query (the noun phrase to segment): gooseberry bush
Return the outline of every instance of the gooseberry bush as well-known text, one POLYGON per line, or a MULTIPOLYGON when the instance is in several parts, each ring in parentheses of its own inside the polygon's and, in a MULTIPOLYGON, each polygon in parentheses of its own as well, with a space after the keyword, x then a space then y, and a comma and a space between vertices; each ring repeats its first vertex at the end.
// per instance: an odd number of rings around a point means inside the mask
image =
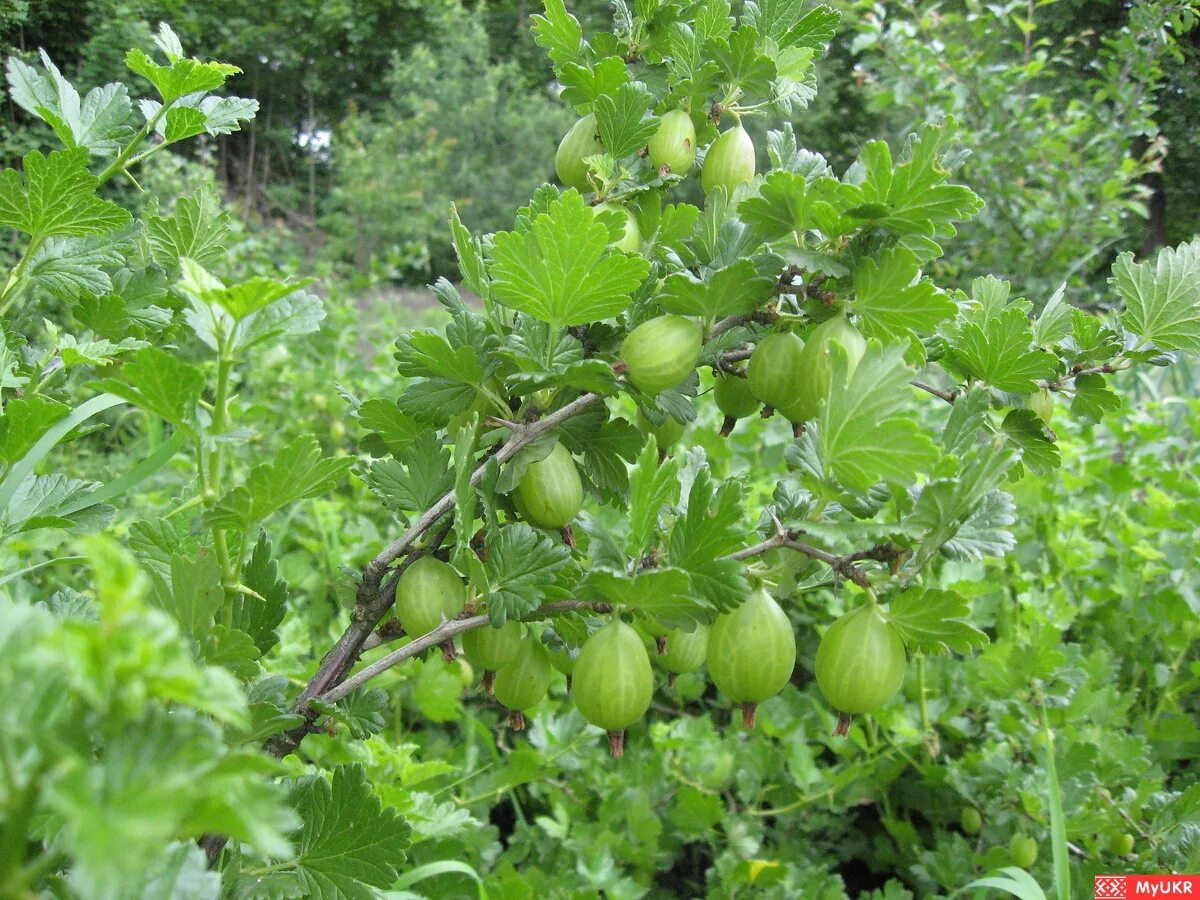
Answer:
MULTIPOLYGON (((134 50, 127 61, 161 96, 139 102, 139 128, 125 86, 100 87, 82 99, 52 65, 9 64, 12 99, 49 124, 66 148, 0 175, 0 222, 25 236, 5 287, 1 501, 6 535, 103 529, 117 500, 169 463, 188 473, 172 508, 144 511, 115 539, 88 538, 81 558, 61 553, 16 574, 26 602, 6 601, 0 638, 5 821, 0 883, 91 897, 128 896, 128 885, 192 879, 216 896, 372 896, 403 883, 409 824, 372 789, 361 764, 306 770, 303 743, 314 733, 380 734, 389 700, 372 680, 420 654, 465 655, 519 733, 563 674, 574 706, 616 758, 634 753, 658 691, 705 667, 736 728, 755 729, 759 709, 797 678, 797 648, 810 647, 827 733, 876 732, 914 665, 926 740, 925 658, 975 653, 989 642, 945 566, 1014 552, 1012 481, 1060 465, 1054 421, 1098 421, 1120 408, 1113 376, 1200 349, 1200 242, 1163 250, 1152 260, 1117 257, 1104 316, 1070 306, 1064 291, 1030 300, 996 277, 978 278, 967 293, 939 288, 929 273, 982 201, 952 174, 965 157, 950 120, 924 125, 899 148, 875 141, 841 174, 804 147, 803 110, 814 95, 813 65, 839 25, 831 8, 765 0, 732 15, 729 3, 619 5, 614 30, 585 37, 561 0, 550 0, 532 26, 578 119, 545 166, 556 171, 503 233, 472 235, 452 209, 449 224, 471 303, 447 280, 433 285, 449 324, 398 337, 395 390, 376 397, 342 389, 363 437, 358 457, 329 456, 305 433, 267 461, 254 460, 259 431, 239 397, 264 346, 314 332, 324 312, 304 282, 219 279, 228 221, 214 196, 187 198, 138 220, 96 191, 172 142, 238 127, 254 103, 215 95, 234 68, 187 58, 167 27, 158 34, 165 66, 134 50), (392 518, 396 532, 354 571, 349 614, 302 686, 269 669, 291 603, 269 533, 290 505, 328 493, 353 470, 392 518), (100 483, 34 472, 60 442, 103 442, 86 421, 128 406, 140 412, 131 424, 161 436, 143 461, 100 483), (752 434, 764 446, 751 475, 774 485, 768 497, 750 489, 748 474, 716 471, 697 433, 707 427, 716 441, 752 434), (84 561, 94 574, 88 590, 47 583, 46 572, 84 561), (833 588, 842 613, 812 624, 811 595, 833 588), (786 121, 757 148, 743 121, 786 121)), ((1066 839, 1055 824, 1054 875, 1058 896, 1069 896, 1066 839)), ((1014 831, 1010 862, 1033 866, 1038 844, 1014 831)), ((1031 896, 1020 867, 995 878, 1031 896)), ((984 827, 974 808, 962 815, 966 834, 984 827)))

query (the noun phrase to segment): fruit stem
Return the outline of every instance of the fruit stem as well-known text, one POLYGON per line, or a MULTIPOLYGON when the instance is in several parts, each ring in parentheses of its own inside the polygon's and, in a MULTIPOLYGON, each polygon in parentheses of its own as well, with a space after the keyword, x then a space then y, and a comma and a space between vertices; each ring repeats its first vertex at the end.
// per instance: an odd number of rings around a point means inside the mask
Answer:
POLYGON ((624 738, 625 734, 624 730, 607 731, 609 742, 611 758, 616 759, 622 758, 624 751, 624 738))
POLYGON ((922 736, 922 741, 931 762, 935 756, 929 742, 930 732, 930 723, 927 699, 925 658, 923 654, 917 654, 918 695, 922 736))
POLYGON ((754 729, 756 724, 756 715, 757 703, 744 703, 742 706, 742 723, 744 728, 749 729, 754 729))
POLYGON ((851 723, 851 715, 844 713, 839 713, 838 723, 833 733, 834 736, 841 737, 847 736, 851 723))

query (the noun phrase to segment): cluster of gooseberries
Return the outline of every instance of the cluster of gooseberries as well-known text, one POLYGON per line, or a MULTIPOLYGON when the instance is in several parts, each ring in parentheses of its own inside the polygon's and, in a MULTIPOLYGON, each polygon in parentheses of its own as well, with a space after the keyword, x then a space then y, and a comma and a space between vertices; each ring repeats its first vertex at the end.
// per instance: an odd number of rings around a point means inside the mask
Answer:
MULTIPOLYGON (((509 710, 514 727, 524 727, 524 714, 546 695, 555 668, 568 676, 575 705, 587 720, 608 733, 613 757, 622 755, 625 729, 640 720, 650 707, 654 686, 652 655, 673 683, 675 676, 706 666, 716 689, 742 708, 744 726, 753 727, 757 705, 778 693, 792 677, 796 654, 795 635, 786 613, 764 587, 757 586, 738 607, 717 617, 711 624, 669 631, 641 617, 628 625, 618 613, 588 637, 574 657, 567 651, 552 652, 528 625, 511 621, 466 632, 461 643, 468 661, 484 670, 484 687, 509 710)), ((805 339, 785 329, 759 339, 744 370, 716 368, 715 402, 725 418, 723 434, 765 406, 797 424, 817 417, 833 383, 835 346, 840 349, 847 378, 866 352, 865 340, 844 315, 837 314, 812 328, 805 339)), ((835 621, 822 637, 815 661, 817 686, 840 713, 839 733, 845 733, 849 715, 872 712, 890 701, 902 684, 906 660, 902 638, 872 600, 835 621)), ((696 368, 704 340, 703 328, 691 318, 667 313, 643 322, 629 332, 621 346, 618 370, 638 393, 652 397, 682 384, 696 368)), ((546 529, 566 529, 584 504, 583 482, 570 451, 558 442, 544 458, 527 466, 510 497, 517 516, 531 525, 546 529)), ((460 614, 468 601, 468 590, 458 573, 445 562, 428 555, 415 561, 398 579, 396 609, 407 633, 419 637, 460 614)), ((729 191, 755 177, 754 146, 740 124, 720 134, 706 152, 700 179, 706 194, 720 186, 729 191)), ((677 110, 664 114, 647 148, 648 157, 663 172, 686 173, 695 160, 696 131, 688 112, 677 110)), ((591 189, 586 158, 604 150, 594 115, 581 118, 562 140, 556 158, 557 175, 565 185, 584 191, 591 189)), ((594 209, 624 215, 624 227, 614 244, 622 252, 637 252, 642 241, 636 217, 624 206, 606 200, 594 209)), ((679 439, 684 426, 671 418, 655 426, 639 410, 639 422, 664 451, 679 439)))
MULTIPOLYGON (((468 630, 462 636, 462 649, 469 663, 483 670, 483 687, 510 711, 510 722, 515 729, 525 728, 525 714, 546 696, 556 669, 567 676, 573 701, 586 720, 607 732, 613 757, 622 756, 625 729, 641 720, 651 705, 654 688, 652 657, 667 674, 670 687, 677 675, 697 672, 704 665, 716 689, 741 707, 744 727, 754 728, 756 706, 778 693, 791 679, 797 654, 794 633, 786 613, 764 587, 756 587, 739 607, 717 617, 711 625, 697 624, 690 629, 666 629, 643 617, 628 625, 617 613, 587 638, 574 656, 569 650, 551 651, 530 626, 514 621, 468 630)), ((890 701, 902 685, 905 663, 904 649, 898 634, 873 605, 867 604, 838 619, 821 639, 816 658, 817 683, 828 700, 845 716, 873 711, 890 701)), ((467 604, 468 590, 456 571, 447 563, 427 555, 410 565, 397 584, 396 614, 407 633, 417 637, 458 616, 467 604)))

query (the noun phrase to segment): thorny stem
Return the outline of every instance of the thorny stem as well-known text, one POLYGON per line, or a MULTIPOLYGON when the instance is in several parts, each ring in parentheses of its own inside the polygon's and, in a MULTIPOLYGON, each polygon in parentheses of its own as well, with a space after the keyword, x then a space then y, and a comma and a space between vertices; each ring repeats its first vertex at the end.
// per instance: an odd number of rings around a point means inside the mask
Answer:
MULTIPOLYGON (((490 618, 486 615, 476 615, 444 622, 432 631, 415 639, 408 644, 383 657, 321 695, 320 700, 324 703, 334 703, 348 695, 368 681, 399 664, 460 634, 490 625, 490 618)), ((571 612, 585 611, 608 612, 612 608, 607 604, 572 600, 544 604, 523 617, 522 621, 533 621, 571 612)))
POLYGON ((885 562, 893 561, 899 557, 901 549, 890 543, 881 544, 866 550, 840 556, 802 542, 798 538, 805 533, 801 529, 787 529, 766 540, 728 555, 726 559, 743 560, 762 555, 774 549, 785 548, 798 552, 824 563, 838 574, 866 590, 871 590, 871 583, 867 573, 856 563, 866 560, 885 562))

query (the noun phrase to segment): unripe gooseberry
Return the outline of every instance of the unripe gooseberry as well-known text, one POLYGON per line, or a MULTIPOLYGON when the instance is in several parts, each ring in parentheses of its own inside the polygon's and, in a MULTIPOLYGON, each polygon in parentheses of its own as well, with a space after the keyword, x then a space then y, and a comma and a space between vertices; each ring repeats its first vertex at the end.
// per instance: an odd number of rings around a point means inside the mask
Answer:
POLYGON ((961 811, 960 818, 960 824, 964 833, 971 835, 975 835, 979 833, 982 827, 982 818, 978 809, 972 806, 964 806, 961 811))
POLYGON ((745 602, 731 612, 719 616, 710 629, 706 661, 710 677, 720 691, 742 707, 744 727, 754 728, 756 706, 778 693, 789 681, 795 665, 796 647, 792 626, 786 614, 765 589, 760 587, 753 590, 745 602))
POLYGON ((758 342, 751 355, 747 368, 747 378, 752 393, 762 402, 794 422, 804 421, 790 410, 796 396, 798 383, 801 376, 801 357, 805 343, 797 336, 788 331, 768 335, 758 342))
POLYGON ((744 418, 757 412, 761 404, 751 388, 748 378, 720 374, 715 381, 714 396, 718 409, 726 416, 736 419, 744 418))
POLYGON ((1026 404, 1047 426, 1051 424, 1054 414, 1056 405, 1053 393, 1043 387, 1031 395, 1026 399, 1026 404))
POLYGON ((529 465, 518 483, 517 492, 518 510, 527 521, 539 527, 555 529, 564 527, 574 518, 583 504, 583 486, 575 463, 569 451, 560 443, 556 443, 550 454, 541 460, 529 465))
POLYGON ((644 434, 655 436, 657 448, 661 451, 666 451, 676 444, 683 434, 686 427, 683 423, 678 422, 674 417, 668 415, 661 425, 655 425, 638 409, 637 423, 644 434))
POLYGON ((589 114, 578 120, 562 139, 556 153, 555 168, 560 182, 567 187, 573 187, 582 192, 587 192, 593 189, 588 179, 588 170, 584 161, 586 157, 600 154, 605 151, 598 130, 596 116, 589 114))
POLYGON ((852 374, 865 353, 866 343, 861 334, 843 316, 838 315, 816 326, 809 335, 800 357, 800 366, 794 399, 788 410, 805 421, 816 418, 820 411, 821 404, 829 395, 833 377, 832 353, 835 345, 840 347, 846 358, 847 365, 846 376, 852 374))
POLYGON ((494 683, 494 697, 511 711, 510 723, 515 730, 522 730, 525 726, 524 713, 533 707, 546 695, 552 675, 552 669, 548 652, 539 640, 529 637, 522 641, 514 658, 497 671, 494 683))
POLYGON ((677 675, 698 671, 704 664, 707 656, 709 636, 709 627, 698 623, 691 632, 678 629, 668 631, 665 635, 665 652, 654 657, 660 666, 668 671, 668 686, 673 686, 677 675))
POLYGON ((608 732, 612 758, 619 758, 624 752, 624 729, 641 719, 649 707, 653 692, 653 677, 648 655, 640 637, 633 628, 614 617, 608 624, 590 636, 581 649, 573 670, 572 693, 575 704, 586 720, 608 732))
POLYGON ((702 332, 700 325, 693 320, 677 315, 663 315, 645 322, 633 329, 623 341, 620 358, 626 363, 626 374, 630 382, 642 392, 652 396, 678 385, 694 370, 701 350, 702 332))
POLYGON ((755 149, 749 134, 738 124, 722 133, 708 149, 701 171, 701 182, 704 192, 708 194, 718 187, 723 187, 731 193, 738 185, 751 181, 755 174, 755 149))
POLYGON ((658 129, 649 141, 648 151, 651 162, 658 168, 667 167, 674 173, 684 173, 691 167, 696 151, 696 137, 695 128, 690 116, 686 111, 677 109, 665 113, 660 119, 658 129))
POLYGON ((842 714, 836 734, 844 735, 848 728, 850 715, 873 712, 887 704, 898 692, 904 680, 906 661, 903 641, 895 626, 885 620, 875 603, 868 603, 847 613, 835 621, 821 638, 815 658, 815 673, 819 688, 829 703, 842 714))
POLYGON ((462 649, 467 659, 484 670, 483 683, 484 690, 489 694, 493 693, 495 673, 514 659, 519 652, 522 641, 522 629, 519 623, 508 619, 501 627, 496 628, 489 625, 466 632, 462 638, 462 649))
POLYGON ((467 599, 467 588, 455 570, 446 563, 431 556, 423 556, 407 567, 397 583, 395 611, 406 633, 415 638, 433 631, 445 620, 452 620, 462 611, 467 599))
POLYGON ((1113 854, 1121 856, 1128 856, 1134 851, 1135 841, 1133 834, 1127 832, 1111 834, 1108 840, 1108 848, 1113 854))
POLYGON ((616 248, 627 253, 635 253, 639 250, 641 243, 641 232, 636 218, 631 210, 624 206, 607 201, 596 205, 593 209, 595 213, 612 212, 621 216, 624 224, 621 237, 615 242, 616 248))
POLYGON ((1020 868, 1029 869, 1035 864, 1038 857, 1038 846, 1036 840, 1032 837, 1019 832, 1011 837, 1009 848, 1013 863, 1020 868))

